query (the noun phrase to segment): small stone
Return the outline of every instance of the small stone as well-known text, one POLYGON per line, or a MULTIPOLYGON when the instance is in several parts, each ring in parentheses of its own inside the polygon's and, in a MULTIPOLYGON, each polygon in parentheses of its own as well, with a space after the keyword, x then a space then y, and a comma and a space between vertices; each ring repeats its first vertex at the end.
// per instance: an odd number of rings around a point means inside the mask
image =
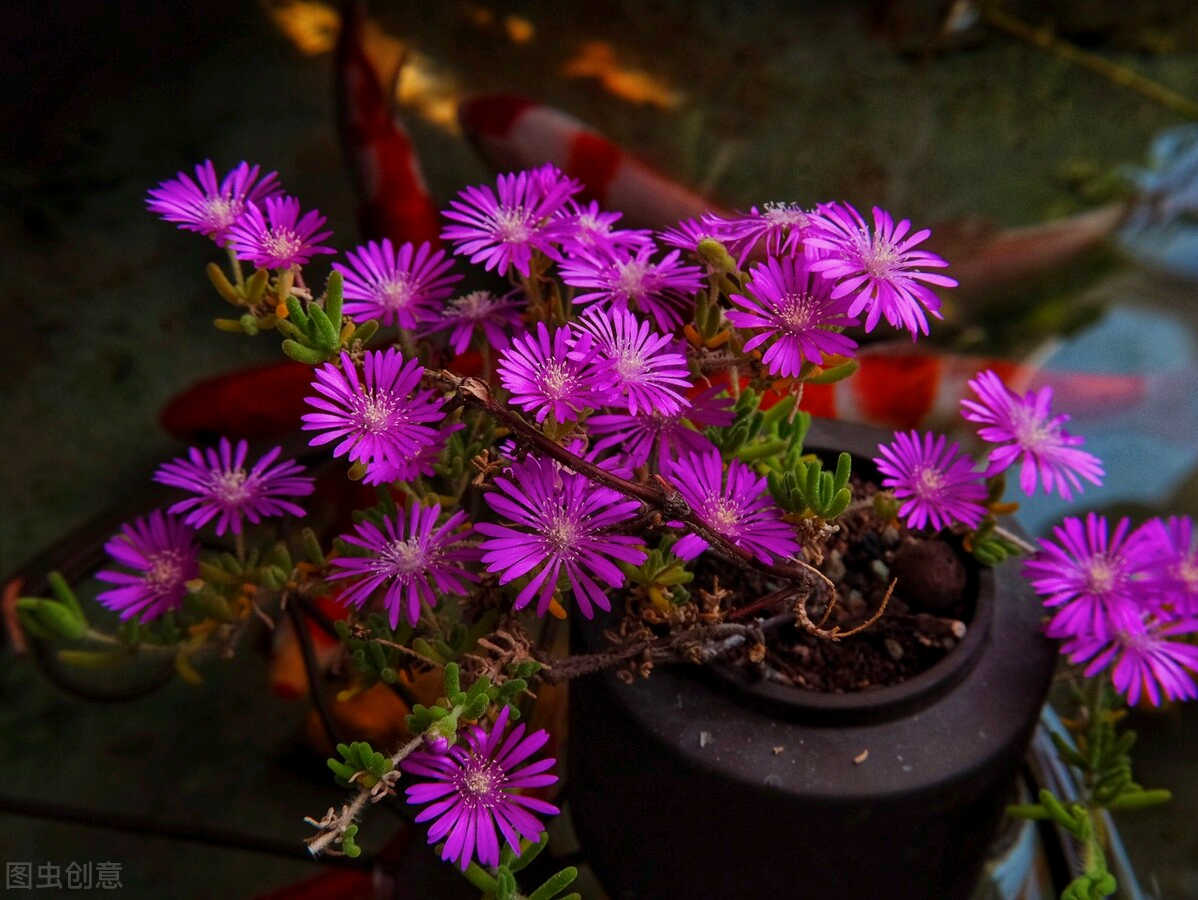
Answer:
POLYGON ((907 540, 898 548, 893 572, 898 581, 897 590, 914 610, 921 610, 937 615, 958 618, 964 613, 964 598, 967 576, 964 564, 949 545, 939 540, 907 540))
POLYGON ((884 644, 888 653, 892 660, 896 662, 902 659, 904 652, 900 644, 892 638, 885 638, 884 644))
POLYGON ((871 569, 880 581, 887 582, 890 580, 890 568, 880 559, 874 559, 871 563, 871 569))

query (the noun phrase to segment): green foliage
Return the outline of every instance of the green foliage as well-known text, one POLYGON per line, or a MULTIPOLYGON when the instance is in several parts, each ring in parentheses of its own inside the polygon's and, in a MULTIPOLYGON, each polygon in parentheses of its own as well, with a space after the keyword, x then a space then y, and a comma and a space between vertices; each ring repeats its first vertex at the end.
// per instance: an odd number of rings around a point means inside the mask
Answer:
POLYGON ((1060 760, 1081 772, 1086 795, 1083 803, 1064 804, 1048 790, 1040 790, 1039 803, 1008 807, 1008 813, 1019 817, 1038 820, 1050 820, 1084 845, 1084 872, 1068 885, 1061 894, 1062 900, 1098 900, 1114 893, 1118 883, 1108 869, 1102 845, 1102 829, 1094 823, 1102 810, 1145 808, 1167 802, 1171 795, 1167 790, 1146 790, 1133 781, 1130 753, 1137 737, 1133 731, 1118 732, 1116 726, 1121 714, 1107 706, 1112 697, 1110 689, 1104 682, 1094 682, 1090 689, 1088 713, 1083 724, 1074 728, 1074 742, 1057 732, 1049 732, 1060 760))
POLYGON ((405 720, 409 733, 443 736, 451 742, 455 741, 460 720, 476 721, 482 718, 493 704, 509 705, 509 720, 514 721, 520 717, 520 711, 513 701, 528 688, 527 678, 540 668, 541 664, 532 661, 528 664, 507 667, 510 677, 496 686, 488 676, 481 676, 464 691, 460 683, 460 668, 457 663, 448 663, 444 669, 444 696, 433 706, 415 704, 405 720))
POLYGON ((46 640, 78 640, 86 634, 89 624, 75 594, 60 573, 52 571, 47 580, 55 599, 39 597, 23 597, 17 600, 15 606, 22 627, 31 635, 46 640))
POLYGON ((470 863, 464 874, 471 884, 483 892, 483 900, 581 900, 581 895, 574 893, 562 895, 563 891, 577 878, 578 872, 575 867, 566 867, 551 876, 529 894, 521 894, 515 876, 538 856, 548 843, 548 832, 542 832, 537 842, 521 841, 521 851, 518 856, 506 842, 501 850, 499 865, 492 871, 488 871, 474 862, 470 863))
POLYGON ((997 522, 993 516, 987 516, 973 533, 967 544, 969 551, 979 563, 985 566, 995 566, 1012 557, 1020 555, 1022 551, 1018 544, 997 532, 997 522))
MULTIPOLYGON (((294 295, 288 295, 285 302, 288 312, 288 317, 277 321, 276 326, 285 337, 282 348, 289 357, 303 363, 315 365, 331 359, 355 333, 353 322, 342 325, 343 279, 340 272, 334 271, 329 276, 324 304, 312 302, 305 305, 294 295)), ((356 335, 359 342, 367 337, 364 326, 356 335)))
POLYGON ((393 770, 390 760, 381 753, 374 751, 368 742, 355 742, 349 745, 342 743, 337 745, 336 749, 342 759, 328 758, 327 765, 334 772, 338 786, 347 787, 356 784, 371 789, 393 770))
POLYGON ((783 473, 771 472, 767 474, 769 488, 775 500, 784 511, 797 515, 829 520, 843 513, 851 501, 851 490, 847 487, 852 462, 850 454, 843 452, 839 455, 835 472, 824 471, 820 458, 800 459, 794 463, 793 467, 783 473))
POLYGON ((694 576, 684 562, 670 552, 670 548, 676 540, 674 535, 663 536, 657 547, 648 550, 645 562, 639 565, 617 562, 631 585, 638 586, 647 592, 656 604, 659 599, 676 604, 684 603, 691 595, 684 586, 692 581, 694 576))
POLYGON ((351 824, 346 827, 339 840, 342 845, 343 851, 347 857, 356 858, 361 855, 361 847, 356 844, 355 838, 360 826, 356 824, 351 824))

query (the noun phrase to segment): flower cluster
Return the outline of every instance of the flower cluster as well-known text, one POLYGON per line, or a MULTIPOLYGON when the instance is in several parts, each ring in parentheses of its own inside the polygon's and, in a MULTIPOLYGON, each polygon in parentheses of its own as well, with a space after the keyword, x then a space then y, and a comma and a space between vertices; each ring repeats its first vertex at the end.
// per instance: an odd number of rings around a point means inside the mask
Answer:
POLYGON ((1025 564, 1026 572, 1048 608, 1055 611, 1047 633, 1064 641, 1063 651, 1073 663, 1083 664, 1088 678, 1110 667, 1113 687, 1133 705, 1145 698, 1155 706, 1166 700, 1198 699, 1198 688, 1191 673, 1198 672, 1198 648, 1183 637, 1198 631, 1198 548, 1190 518, 1153 519, 1131 531, 1129 519, 1121 519, 1111 533, 1106 518, 1090 512, 1084 520, 1071 517, 1054 529, 1054 540, 1041 539, 1039 553, 1025 564))
MULTIPOLYGON (((746 598, 737 586, 706 592, 729 607, 682 615, 687 582, 708 563, 751 571, 753 585, 808 583, 811 540, 834 531, 827 503, 795 501, 797 472, 817 494, 822 472, 802 452, 804 390, 851 374, 861 335, 886 326, 919 338, 942 313, 936 290, 954 286, 943 259, 922 248, 930 233, 875 207, 869 219, 847 203, 779 204, 684 222, 659 233, 619 227, 620 215, 579 198, 583 186, 551 165, 498 176, 495 184, 466 188, 449 205, 439 242, 368 241, 336 261, 323 296, 303 280, 303 268, 331 250, 322 216, 282 193, 275 175, 243 162, 221 180, 210 161, 150 191, 149 209, 182 228, 204 234, 229 252, 232 278, 212 280, 239 312, 229 330, 280 330, 289 356, 313 366, 301 427, 309 446, 343 460, 371 498, 341 485, 324 493, 298 563, 296 542, 266 519, 303 516, 316 481, 277 447, 265 448, 252 465, 248 443, 226 439, 161 466, 156 479, 187 494, 164 510, 126 525, 106 548, 119 569, 101 571, 102 603, 141 623, 188 612, 229 623, 247 621, 269 595, 301 603, 329 597, 349 615, 355 660, 376 680, 397 681, 397 669, 471 665, 492 693, 458 691, 455 673, 437 703, 413 706, 417 750, 392 760, 412 782, 405 790, 445 860, 498 867, 502 843, 517 855, 556 807, 536 794, 555 783, 545 730, 511 729, 504 685, 523 685, 542 663, 523 641, 525 625, 547 615, 613 616, 614 596, 656 607, 633 628, 676 621, 717 621, 746 598), (494 283, 456 294, 464 259, 494 283), (203 551, 196 530, 210 525, 236 552, 203 551)), ((1093 514, 1066 520, 1025 565, 1052 618, 1047 630, 1089 677, 1106 673, 1130 704, 1198 696, 1198 544, 1190 519, 1115 524, 1093 514)), ((974 376, 960 413, 976 434, 961 439, 906 429, 878 448, 876 510, 911 532, 950 532, 983 563, 1017 549, 1000 524, 1006 472, 1018 470, 1021 490, 1071 496, 1103 478, 1102 466, 1052 409, 1051 387, 1019 395, 989 369, 974 376)), ((388 789, 397 776, 364 756, 358 772, 388 789)))

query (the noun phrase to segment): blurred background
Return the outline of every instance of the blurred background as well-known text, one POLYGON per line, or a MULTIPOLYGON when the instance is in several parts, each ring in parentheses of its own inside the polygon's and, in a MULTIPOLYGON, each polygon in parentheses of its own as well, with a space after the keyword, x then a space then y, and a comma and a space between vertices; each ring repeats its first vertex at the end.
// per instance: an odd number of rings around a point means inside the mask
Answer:
MULTIPOLYGON (((1198 248, 1187 190, 1198 196, 1193 107, 1130 90, 1112 81, 1131 71, 1198 102, 1198 11, 1184 0, 1003 3, 1015 23, 973 15, 965 4, 946 32, 947 4, 906 0, 840 3, 565 0, 556 3, 380 2, 367 3, 379 60, 405 58, 398 99, 433 194, 443 202, 491 174, 458 129, 456 99, 476 91, 516 91, 577 116, 659 170, 729 207, 845 199, 864 209, 875 203, 936 231, 946 258, 978 261, 969 290, 947 297, 946 323, 934 332, 945 352, 982 352, 1077 371, 1136 376, 1147 386, 1142 401, 1114 409, 1068 409, 1111 473, 1106 489, 1081 498, 1112 513, 1198 512, 1198 248), (1082 253, 1052 257, 1073 216, 1129 201, 1138 215, 1082 253), (1048 223, 1059 229, 1004 240, 1002 231, 1048 223)), ((210 243, 160 222, 144 210, 146 190, 210 157, 221 172, 244 159, 278 171, 286 189, 326 215, 340 248, 356 244, 356 206, 334 123, 332 53, 339 21, 336 6, 318 2, 95 3, 9 5, 0 55, 5 100, 0 106, 0 311, 9 325, 0 331, 0 574, 8 573, 82 523, 146 487, 156 464, 182 449, 157 423, 164 402, 198 379, 279 356, 275 341, 218 333, 210 320, 224 313, 202 270, 216 256, 210 243)), ((340 797, 299 738, 306 710, 268 696, 256 657, 207 671, 201 688, 176 682, 150 698, 113 706, 90 706, 43 683, 29 660, 8 654, 0 668, 0 794, 257 835, 273 849, 302 846, 304 815, 319 815, 340 797)), ((252 896, 313 873, 303 860, 203 846, 0 813, 0 859, 120 860, 131 896, 206 897, 216 870, 237 896, 252 896)), ((1127 815, 1119 821, 1143 885, 1163 897, 1198 897, 1198 709, 1171 709, 1136 715, 1138 780, 1176 792, 1165 814, 1127 815)), ((1045 502, 1024 509, 1027 528, 1041 533, 1066 510, 1045 502)))

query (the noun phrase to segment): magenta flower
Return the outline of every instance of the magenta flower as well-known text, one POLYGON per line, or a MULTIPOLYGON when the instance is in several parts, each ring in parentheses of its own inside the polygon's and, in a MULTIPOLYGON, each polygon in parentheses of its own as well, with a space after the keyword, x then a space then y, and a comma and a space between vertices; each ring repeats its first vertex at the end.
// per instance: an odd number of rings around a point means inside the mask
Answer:
POLYGON ((961 401, 964 419, 986 426, 977 431, 982 440, 998 445, 990 452, 985 476, 989 477, 1003 471, 1021 459, 1020 485, 1026 495, 1033 495, 1038 477, 1047 493, 1055 488, 1065 500, 1072 499, 1072 490, 1082 490, 1081 478, 1099 485, 1104 472, 1098 457, 1077 448, 1085 440, 1080 436, 1069 435, 1062 427, 1070 418, 1066 415, 1051 416, 1052 389, 1046 386, 1037 391, 1030 391, 1022 398, 1010 390, 992 370, 985 370, 967 384, 978 395, 980 402, 967 399, 961 401))
POLYGON ((360 379, 355 365, 348 353, 341 353, 341 368, 328 362, 316 370, 313 388, 324 396, 304 398, 306 402, 320 411, 302 416, 302 429, 322 432, 311 439, 310 444, 316 447, 340 439, 333 451, 334 456, 347 456, 350 461, 364 464, 369 472, 381 466, 400 470, 438 438, 437 430, 426 424, 441 421, 443 400, 431 391, 418 389, 424 368, 414 359, 406 361, 393 347, 383 351, 366 351, 363 357, 364 378, 360 379))
POLYGON ((607 487, 599 486, 553 461, 530 456, 512 466, 507 477, 495 477, 495 490, 484 495, 489 506, 513 525, 477 524, 475 529, 489 538, 482 543, 483 561, 489 571, 499 575, 501 585, 526 574, 536 573, 518 593, 514 605, 518 610, 537 598, 537 615, 545 615, 564 569, 582 615, 591 619, 595 607, 610 611, 609 591, 622 587, 626 577, 612 559, 638 565, 647 559, 640 536, 611 533, 616 526, 635 517, 641 504, 607 487))
POLYGON ((703 222, 737 259, 737 265, 742 268, 753 250, 761 243, 768 257, 792 257, 804 250, 804 240, 813 228, 812 215, 794 203, 765 203, 763 212, 754 206, 749 213, 739 213, 726 217, 710 213, 703 216, 703 222))
POLYGON ((513 293, 500 298, 485 290, 478 290, 450 300, 437 319, 426 321, 419 331, 423 336, 447 329, 452 329, 449 338, 450 345, 455 354, 462 354, 467 350, 474 335, 481 332, 483 338, 493 349, 502 350, 510 346, 510 335, 522 328, 521 313, 527 304, 513 293))
POLYGON ((255 524, 265 517, 290 515, 305 516, 304 510, 287 498, 307 496, 315 490, 313 478, 302 474, 305 468, 291 460, 272 465, 281 453, 281 447, 272 448, 247 470, 245 465, 249 442, 241 439, 234 448, 227 438, 221 438, 217 450, 191 448, 186 459, 180 458, 162 465, 154 476, 155 481, 192 492, 196 495, 174 504, 167 510, 173 514, 188 512, 185 522, 198 528, 216 517, 216 535, 223 535, 226 530, 241 534, 243 518, 255 524))
POLYGON ((766 264, 753 266, 748 296, 733 294, 730 299, 742 309, 729 310, 726 314, 729 321, 738 328, 763 329, 745 342, 744 349, 748 352, 769 341, 761 361, 771 374, 787 377, 799 376, 805 362, 821 364, 825 355, 852 355, 857 346, 856 342, 841 333, 841 329, 859 323, 847 314, 849 301, 833 298, 830 281, 813 273, 804 257, 778 260, 770 256, 766 264))
POLYGON ((1080 519, 1068 517, 1054 530, 1055 542, 1041 538, 1039 552, 1024 564, 1024 572, 1048 608, 1057 610, 1047 629, 1049 636, 1061 638, 1107 638, 1122 632, 1130 634, 1145 631, 1139 602, 1140 582, 1152 561, 1150 556, 1135 552, 1137 545, 1126 541, 1129 525, 1129 519, 1120 519, 1113 534, 1108 534, 1107 518, 1089 512, 1084 523, 1080 519))
POLYGON ((831 203, 819 205, 815 223, 805 239, 807 246, 825 249, 831 253, 811 264, 812 270, 838 282, 831 293, 834 298, 853 296, 848 315, 857 316, 866 311, 865 330, 872 331, 882 316, 893 326, 907 328, 914 338, 918 332, 929 333, 926 312, 940 318, 940 301, 928 286, 956 287, 956 279, 923 269, 945 267, 947 263, 933 253, 912 249, 931 235, 927 228, 909 235, 910 221, 904 219, 896 225, 889 213, 874 206, 872 233, 859 212, 849 204, 831 203))
POLYGON ((1111 665, 1111 683, 1130 705, 1136 705, 1144 695, 1153 706, 1159 706, 1163 699, 1174 701, 1198 699, 1198 687, 1192 673, 1198 672, 1198 647, 1175 636, 1198 632, 1198 620, 1117 632, 1107 637, 1089 634, 1067 641, 1062 650, 1074 664, 1090 661, 1084 671, 1085 677, 1092 677, 1111 665))
POLYGON ((690 399, 688 407, 666 416, 651 410, 632 413, 605 413, 591 416, 587 421, 587 430, 596 440, 592 449, 598 453, 613 448, 633 467, 647 465, 657 447, 659 469, 663 466, 663 460, 691 452, 701 454, 714 449, 714 445, 696 426, 726 427, 732 424, 734 417, 731 407, 733 402, 721 384, 704 388, 690 399))
POLYGON ((247 261, 260 268, 285 269, 305 264, 316 254, 332 254, 336 252, 333 248, 318 245, 319 241, 330 238, 332 231, 317 232, 327 220, 314 209, 300 217, 300 203, 295 197, 279 197, 267 197, 264 201, 266 212, 265 217, 256 203, 248 203, 241 215, 228 231, 228 244, 239 259, 247 261))
POLYGON ((555 328, 551 335, 544 322, 537 322, 536 330, 516 338, 510 347, 500 355, 497 372, 502 385, 512 393, 511 402, 524 410, 536 412, 536 422, 542 422, 551 411, 556 422, 575 421, 583 410, 596 408, 605 403, 615 378, 608 364, 601 361, 593 339, 585 334, 578 341, 569 326, 555 328))
POLYGON ((449 202, 452 209, 444 212, 445 217, 461 224, 447 226, 442 233, 442 239, 454 242, 454 253, 469 256, 471 262, 483 264, 485 269, 505 276, 512 268, 525 277, 530 276, 532 256, 535 250, 557 259, 555 243, 568 228, 555 218, 564 207, 566 202, 581 186, 565 177, 550 180, 537 170, 497 176, 497 193, 488 186, 468 187, 459 194, 460 199, 449 202))
POLYGON ((444 250, 434 250, 427 241, 417 247, 408 241, 397 249, 385 237, 380 244, 372 241, 348 253, 349 266, 334 262, 333 268, 344 275, 343 312, 359 322, 377 318, 382 325, 396 324, 402 329, 411 329, 436 317, 440 311, 441 303, 452 295, 452 285, 463 277, 450 272, 453 260, 447 260, 444 250))
POLYGON ((442 507, 413 504, 406 518, 403 510, 382 519, 382 528, 367 518, 356 526, 356 534, 340 536, 343 541, 367 551, 368 555, 335 557, 330 562, 340 570, 330 576, 330 580, 352 578, 357 580, 339 594, 338 601, 361 608, 381 588, 385 588, 383 604, 389 614, 390 628, 397 629, 401 613, 412 627, 419 621, 422 602, 434 608, 438 593, 463 596, 470 592, 466 582, 478 582, 480 577, 464 566, 479 558, 479 551, 461 543, 472 534, 464 511, 458 509, 443 525, 437 526, 442 507))
POLYGON ((974 529, 986 513, 984 503, 988 494, 970 457, 961 452, 957 442, 948 447, 946 438, 927 433, 922 438, 913 430, 909 433, 895 433, 893 444, 879 446, 880 457, 873 460, 883 477, 882 486, 894 489, 896 499, 904 501, 899 510, 909 528, 916 529, 929 525, 937 531, 958 521, 974 529))
POLYGON ((1131 537, 1138 551, 1144 553, 1151 562, 1146 567, 1148 571, 1145 583, 1146 599, 1151 599, 1154 613, 1163 619, 1170 620, 1183 617, 1198 617, 1198 536, 1194 532, 1192 519, 1188 516, 1168 518, 1167 524, 1156 518, 1145 522, 1131 537))
POLYGON ((525 724, 517 725, 505 739, 510 707, 504 706, 489 732, 474 724, 464 730, 465 742, 454 745, 442 754, 416 750, 401 762, 403 773, 431 780, 411 785, 405 790, 409 804, 427 806, 416 817, 417 823, 434 820, 429 832, 430 845, 445 839, 440 858, 457 863, 464 872, 474 860, 485 866, 497 866, 500 858, 500 834, 517 857, 521 854, 520 838, 536 841, 544 828, 535 815, 556 815, 559 811, 555 805, 515 792, 552 785, 559 779, 549 771, 555 763, 554 758, 527 761, 548 742, 549 734, 541 729, 524 736, 525 724))
MULTIPOLYGON (((639 322, 634 314, 625 309, 589 307, 574 324, 578 330, 593 337, 599 358, 616 378, 613 387, 632 415, 642 411, 670 415, 690 404, 677 389, 691 387, 690 373, 685 355, 668 351, 673 338, 652 331, 648 322, 639 322)), ((607 405, 617 405, 609 400, 607 405)))
MULTIPOLYGON (((702 454, 692 452, 681 455, 677 460, 663 460, 663 471, 704 525, 767 564, 791 557, 800 547, 793 528, 783 520, 781 512, 768 493, 765 477, 758 476, 745 464, 734 458, 730 460, 726 474, 718 449, 702 454)), ((694 559, 709 546, 706 540, 696 533, 687 533, 673 547, 673 552, 682 560, 694 559)))
POLYGON ((199 548, 194 529, 157 509, 148 516, 122 526, 120 532, 106 543, 105 551, 113 561, 135 571, 131 572, 103 570, 96 574, 96 579, 118 586, 98 594, 97 600, 106 607, 119 612, 122 620, 136 616, 145 623, 169 611, 179 609, 187 593, 186 582, 199 576, 198 558, 199 548))
POLYGON ((703 240, 714 239, 722 242, 722 238, 717 229, 706 221, 709 217, 705 216, 703 220, 692 218, 685 219, 673 227, 657 232, 657 238, 664 244, 670 247, 696 254, 698 246, 703 240))
POLYGON ((385 458, 377 458, 371 462, 362 478, 362 483, 370 485, 388 485, 397 482, 412 482, 421 477, 432 477, 436 472, 436 467, 452 433, 466 428, 463 423, 458 422, 441 426, 431 443, 424 445, 415 453, 396 464, 385 458))
POLYGON ((258 182, 259 166, 241 162, 218 183, 216 171, 210 159, 195 167, 196 182, 180 171, 174 179, 161 182, 158 188, 149 191, 148 209, 166 221, 176 223, 182 229, 201 233, 211 238, 220 246, 224 245, 229 229, 245 210, 247 203, 260 203, 281 193, 277 173, 271 171, 258 182))
POLYGON ((614 225, 623 215, 619 212, 602 210, 598 202, 593 200, 585 205, 572 198, 567 208, 558 216, 566 227, 561 237, 561 250, 569 256, 592 255, 599 253, 608 253, 621 249, 633 249, 652 244, 652 233, 647 230, 616 229, 614 225))
POLYGON ((574 296, 575 305, 594 303, 637 310, 652 316, 661 331, 672 332, 680 327, 694 308, 695 294, 702 286, 702 271, 697 267, 679 262, 680 251, 672 250, 659 262, 650 261, 655 247, 643 245, 633 249, 572 258, 560 264, 559 273, 563 282, 573 287, 592 289, 574 296))

